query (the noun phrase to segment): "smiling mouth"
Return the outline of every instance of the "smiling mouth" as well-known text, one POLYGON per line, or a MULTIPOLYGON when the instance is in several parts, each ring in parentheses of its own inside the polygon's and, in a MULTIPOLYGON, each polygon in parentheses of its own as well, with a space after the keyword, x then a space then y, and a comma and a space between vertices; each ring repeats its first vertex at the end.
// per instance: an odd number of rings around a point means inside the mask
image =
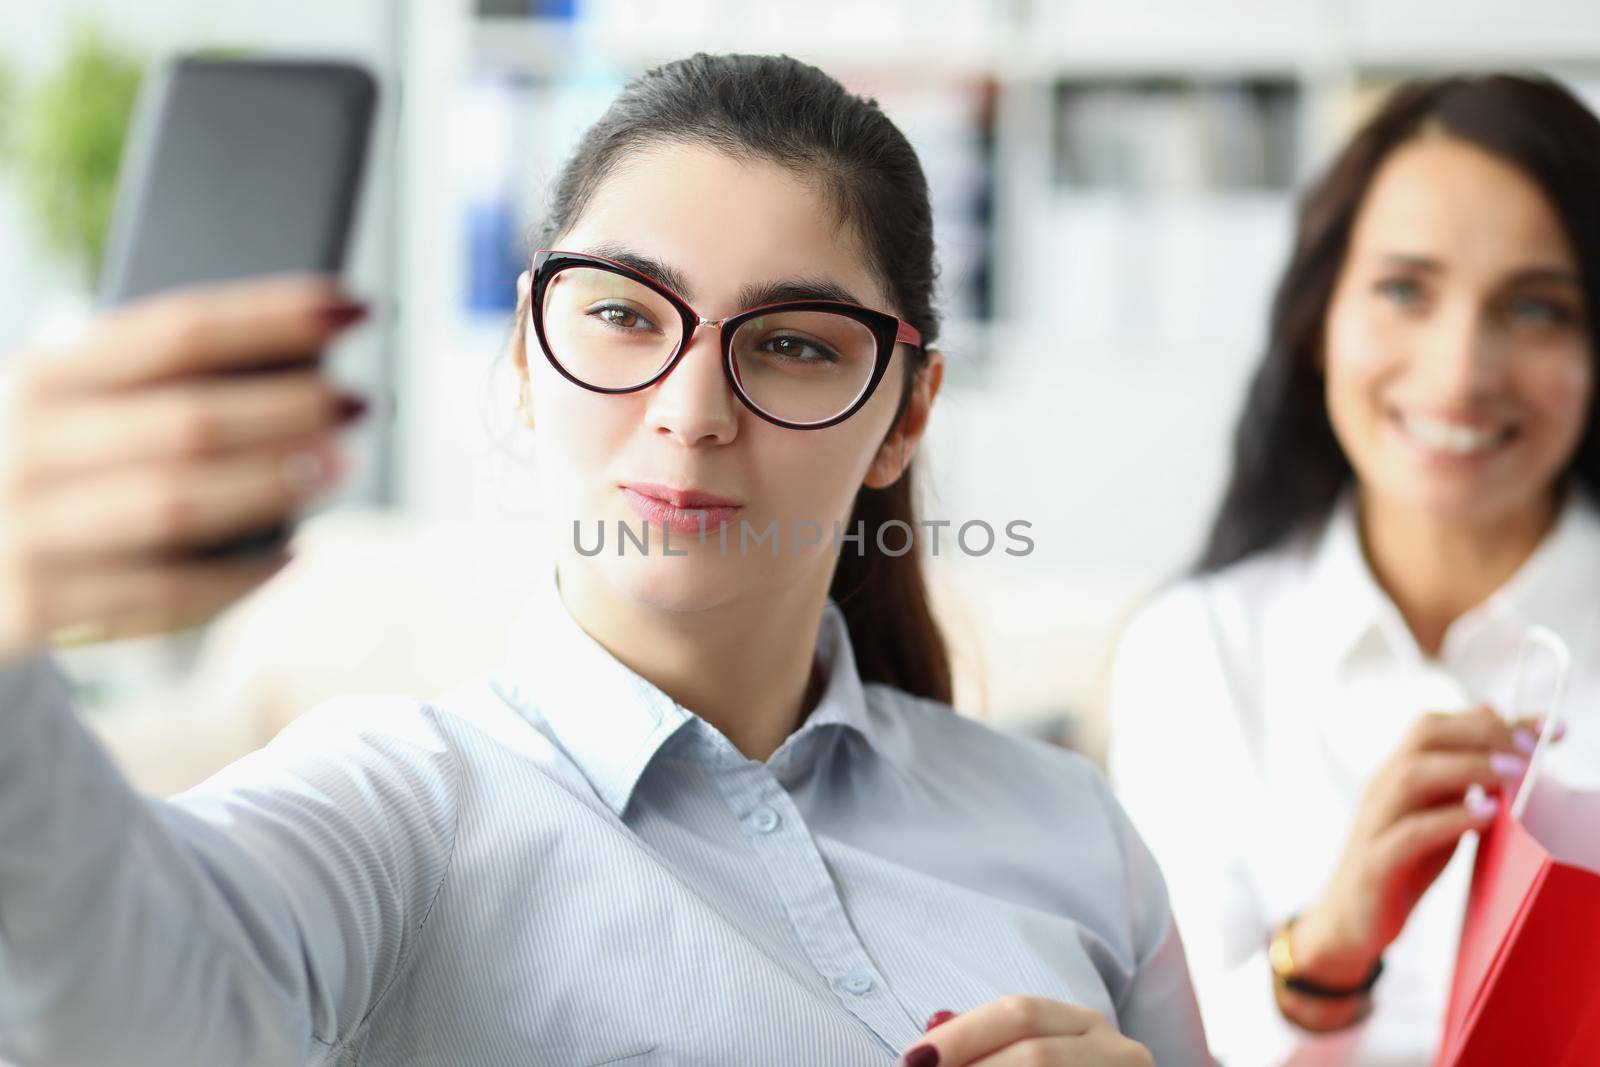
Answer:
POLYGON ((1476 457, 1498 450, 1518 437, 1520 432, 1519 427, 1513 423, 1484 426, 1470 426, 1455 422, 1437 419, 1421 414, 1391 411, 1389 417, 1400 433, 1414 444, 1425 450, 1454 457, 1476 457))

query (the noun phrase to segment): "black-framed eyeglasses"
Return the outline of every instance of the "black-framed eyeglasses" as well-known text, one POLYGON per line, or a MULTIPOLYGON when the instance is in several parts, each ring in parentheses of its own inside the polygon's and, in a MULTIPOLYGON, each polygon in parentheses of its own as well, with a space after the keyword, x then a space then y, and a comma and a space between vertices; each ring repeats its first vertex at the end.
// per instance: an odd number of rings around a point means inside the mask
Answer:
POLYGON ((621 394, 642 390, 660 381, 677 366, 697 326, 718 328, 724 369, 734 393, 751 412, 772 423, 792 429, 819 429, 842 422, 864 406, 885 374, 897 343, 922 348, 921 331, 889 313, 853 304, 827 300, 798 300, 764 305, 718 320, 703 319, 681 296, 648 275, 620 263, 584 253, 540 249, 532 259, 531 316, 536 335, 551 365, 573 384, 598 393, 621 394))

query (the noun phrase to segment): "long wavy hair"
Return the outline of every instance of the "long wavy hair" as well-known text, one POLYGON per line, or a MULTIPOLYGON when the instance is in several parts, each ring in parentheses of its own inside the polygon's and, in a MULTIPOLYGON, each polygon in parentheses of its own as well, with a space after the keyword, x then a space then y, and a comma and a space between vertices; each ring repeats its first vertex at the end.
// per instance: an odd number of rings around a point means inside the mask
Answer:
MULTIPOLYGON (((922 167, 908 140, 873 99, 854 95, 823 71, 787 56, 701 54, 657 67, 632 80, 585 135, 556 178, 551 207, 536 238, 537 247, 549 247, 576 222, 606 177, 631 153, 660 144, 694 144, 735 156, 773 162, 821 183, 840 218, 855 230, 900 315, 922 332, 925 346, 935 343, 940 323, 933 299, 937 272, 929 191, 922 167)), ((946 640, 934 617, 926 587, 912 467, 891 486, 880 489, 862 487, 854 501, 851 526, 862 524, 861 551, 841 551, 829 592, 844 614, 861 677, 948 703, 952 694, 952 673, 946 640), (914 547, 897 556, 878 548, 878 529, 902 521, 914 532, 914 547)), ((928 362, 925 348, 909 359, 890 436, 906 410, 916 378, 928 362)), ((525 296, 517 305, 513 347, 523 362, 529 310, 525 296)), ((905 542, 899 529, 885 542, 898 550, 905 542)))
MULTIPOLYGON (((1330 424, 1318 361, 1330 299, 1345 260, 1355 217, 1379 167, 1397 147, 1427 131, 1440 131, 1483 148, 1522 170, 1547 196, 1576 252, 1592 353, 1600 352, 1600 121, 1564 87, 1543 76, 1492 75, 1413 81, 1399 88, 1361 129, 1302 201, 1293 253, 1274 296, 1266 354, 1254 374, 1234 435, 1231 474, 1195 571, 1204 574, 1278 545, 1303 527, 1323 522, 1353 473, 1330 424)), ((1600 390, 1594 391, 1583 438, 1559 479, 1600 491, 1600 390)))

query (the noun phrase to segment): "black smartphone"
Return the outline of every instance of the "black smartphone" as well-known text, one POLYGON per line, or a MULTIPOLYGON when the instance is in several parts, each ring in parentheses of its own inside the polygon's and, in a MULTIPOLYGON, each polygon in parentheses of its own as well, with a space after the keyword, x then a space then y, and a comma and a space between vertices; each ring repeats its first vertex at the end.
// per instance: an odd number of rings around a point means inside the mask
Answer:
MULTIPOLYGON (((364 67, 346 62, 183 55, 166 62, 142 85, 119 173, 100 287, 100 302, 107 307, 174 287, 288 271, 340 272, 344 264, 368 150, 377 95, 376 81, 364 67)), ((192 552, 185 558, 220 559, 282 549, 291 532, 289 523, 280 524, 192 552)), ((320 365, 321 353, 308 353, 305 360, 224 374, 276 373, 320 365)))

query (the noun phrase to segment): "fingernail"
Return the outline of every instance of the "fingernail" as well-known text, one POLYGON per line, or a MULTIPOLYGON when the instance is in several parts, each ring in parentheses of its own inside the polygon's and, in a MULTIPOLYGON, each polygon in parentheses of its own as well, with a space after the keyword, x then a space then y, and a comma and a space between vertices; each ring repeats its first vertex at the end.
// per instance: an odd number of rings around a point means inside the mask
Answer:
POLYGON ((1537 736, 1531 731, 1525 728, 1517 728, 1513 734, 1513 743, 1517 749, 1527 755, 1532 755, 1537 745, 1537 736))
POLYGON ((949 1021, 955 1017, 956 1013, 948 1010, 940 1010, 931 1015, 925 1026, 925 1033, 942 1024, 949 1021))
POLYGON ((1515 779, 1521 777, 1527 770, 1529 765, 1527 759, 1512 753, 1496 752, 1490 755, 1489 761, 1492 772, 1499 777, 1506 779, 1515 779))
POLYGON ((1470 815, 1478 819, 1490 819, 1497 813, 1500 801, 1498 796, 1489 795, 1487 796, 1470 796, 1466 798, 1465 805, 1470 815))
POLYGON ((362 303, 337 303, 320 308, 318 314, 325 326, 332 328, 343 327, 365 318, 370 314, 370 307, 362 303))
MULTIPOLYGON (((1548 724, 1548 719, 1545 715, 1533 718, 1533 732, 1537 735, 1544 732, 1548 724)), ((1558 722, 1551 732, 1551 741, 1560 740, 1567 733, 1567 726, 1565 722, 1558 722)))
POLYGON ((338 399, 337 408, 337 420, 341 425, 350 423, 366 414, 370 406, 367 400, 360 396, 353 394, 341 394, 338 399))
POLYGON ((936 1067, 939 1062, 939 1054, 937 1048, 930 1045, 922 1045, 908 1051, 900 1061, 899 1067, 936 1067))

